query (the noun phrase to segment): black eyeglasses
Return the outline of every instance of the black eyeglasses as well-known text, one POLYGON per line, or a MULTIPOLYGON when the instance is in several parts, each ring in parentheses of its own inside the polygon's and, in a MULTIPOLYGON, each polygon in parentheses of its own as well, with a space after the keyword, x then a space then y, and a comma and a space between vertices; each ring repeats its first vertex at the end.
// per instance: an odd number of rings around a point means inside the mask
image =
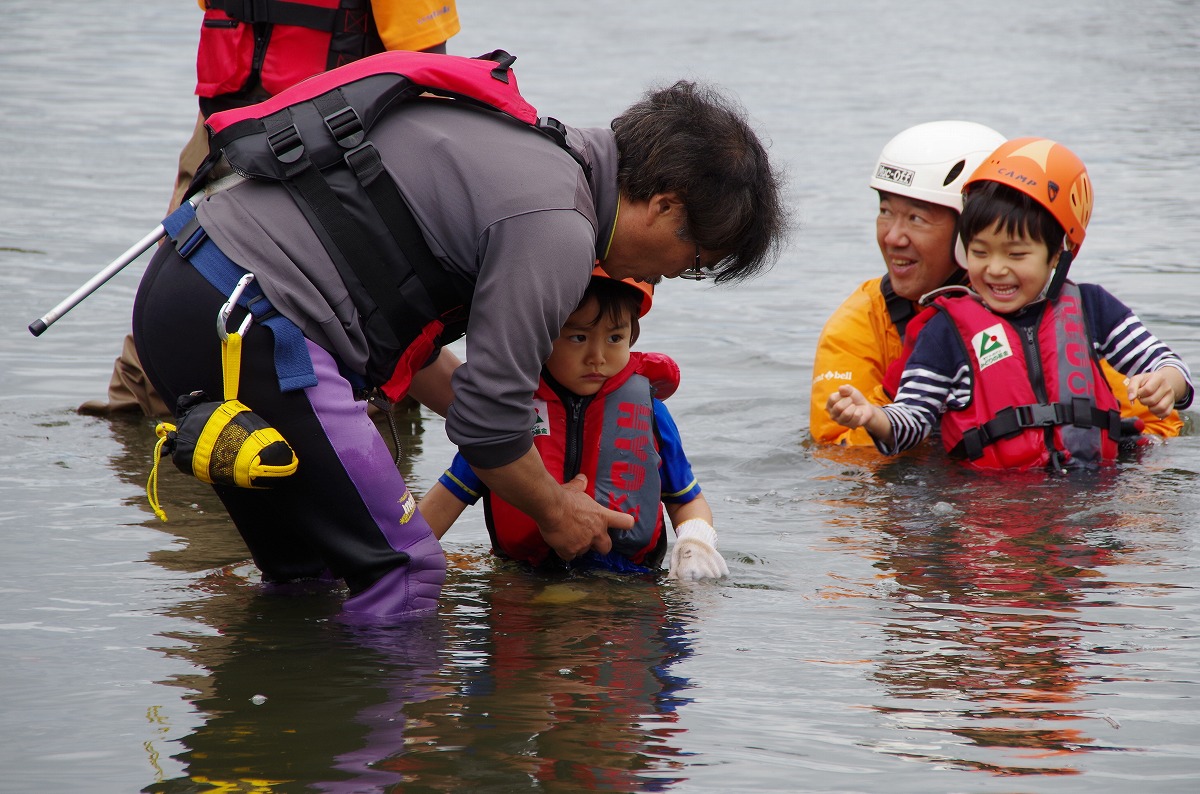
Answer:
POLYGON ((679 273, 678 278, 696 281, 706 280, 709 276, 702 266, 701 254, 701 250, 698 243, 694 243, 695 247, 695 254, 693 267, 679 273))

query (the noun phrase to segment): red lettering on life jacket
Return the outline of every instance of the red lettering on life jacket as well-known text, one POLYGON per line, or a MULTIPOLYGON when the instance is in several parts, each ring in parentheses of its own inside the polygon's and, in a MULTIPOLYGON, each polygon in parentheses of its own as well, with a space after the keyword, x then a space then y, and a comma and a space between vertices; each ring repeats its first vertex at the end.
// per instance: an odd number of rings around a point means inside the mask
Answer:
POLYGON ((653 410, 648 406, 636 404, 629 402, 621 402, 618 407, 618 416, 617 423, 619 427, 630 428, 640 431, 647 431, 651 428, 649 419, 653 410))
POLYGON ((1066 344, 1064 352, 1068 362, 1072 366, 1078 368, 1084 367, 1087 362, 1087 350, 1086 345, 1076 342, 1066 344))
POLYGON ((624 461, 615 461, 610 468, 611 481, 616 488, 627 491, 639 491, 644 483, 646 475, 645 467, 624 461))
POLYGON ((1065 294, 1060 297, 1060 315, 1063 319, 1063 327, 1065 332, 1069 334, 1076 334, 1084 332, 1084 328, 1078 300, 1074 296, 1065 294))
POLYGON ((614 492, 609 497, 607 509, 613 510, 631 515, 635 519, 635 523, 640 520, 640 515, 641 505, 635 505, 632 510, 627 509, 626 505, 629 500, 629 494, 618 494, 614 492))

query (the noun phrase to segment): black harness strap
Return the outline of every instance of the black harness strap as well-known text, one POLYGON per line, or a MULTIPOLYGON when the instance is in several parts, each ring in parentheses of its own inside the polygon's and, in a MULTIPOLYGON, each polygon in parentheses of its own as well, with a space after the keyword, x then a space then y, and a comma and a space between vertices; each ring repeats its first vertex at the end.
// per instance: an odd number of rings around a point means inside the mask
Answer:
POLYGON ((1035 404, 1005 407, 981 427, 968 430, 950 454, 975 460, 982 456, 986 446, 1030 428, 1069 425, 1081 428, 1098 427, 1105 430, 1113 441, 1119 441, 1121 432, 1120 412, 1114 410, 1104 411, 1097 408, 1089 398, 1074 398, 1069 402, 1046 404, 1035 404))
POLYGON ((370 141, 365 141, 365 133, 361 120, 339 90, 314 98, 314 103, 337 143, 347 151, 344 158, 398 245, 405 262, 419 280, 439 315, 453 314, 457 317, 460 307, 463 320, 473 292, 472 284, 464 278, 455 276, 441 266, 427 244, 410 208, 384 166, 376 148, 370 141))
POLYGON ((270 148, 284 166, 285 183, 302 210, 308 210, 316 220, 319 236, 344 279, 361 284, 356 303, 365 323, 377 326, 383 320, 399 344, 418 337, 431 317, 414 309, 414 301, 427 303, 445 325, 465 322, 473 289, 469 281, 445 271, 431 251, 411 211, 366 135, 362 122, 339 88, 313 99, 313 104, 337 144, 346 151, 343 158, 386 225, 398 248, 389 256, 380 250, 360 221, 350 212, 324 176, 307 155, 288 109, 264 118, 270 148))
POLYGON ((300 208, 318 221, 314 227, 344 280, 359 283, 365 289, 357 291, 361 299, 355 302, 365 324, 371 322, 378 308, 397 340, 410 339, 408 324, 401 319, 407 316, 394 284, 389 285, 383 256, 372 243, 370 238, 338 198, 327 182, 305 153, 304 146, 288 111, 284 109, 263 119, 271 149, 285 168, 284 183, 300 208), (363 306, 369 300, 374 304, 363 306))
POLYGON ((222 11, 231 18, 247 23, 263 23, 298 26, 333 33, 340 8, 325 8, 282 0, 208 0, 207 7, 222 11))

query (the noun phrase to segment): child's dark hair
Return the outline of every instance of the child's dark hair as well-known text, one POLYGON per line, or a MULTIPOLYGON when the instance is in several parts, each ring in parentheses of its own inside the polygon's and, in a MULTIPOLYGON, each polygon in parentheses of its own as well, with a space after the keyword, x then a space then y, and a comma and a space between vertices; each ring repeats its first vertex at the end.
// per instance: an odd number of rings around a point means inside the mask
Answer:
POLYGON ((968 244, 980 233, 998 225, 1001 232, 1015 236, 1027 236, 1046 245, 1051 255, 1062 248, 1066 232, 1050 212, 1027 194, 997 182, 989 181, 980 181, 971 186, 964 196, 964 206, 958 220, 958 232, 964 244, 968 244))
POLYGON ((589 322, 589 327, 594 326, 604 317, 615 323, 627 318, 630 326, 630 344, 636 341, 640 332, 639 313, 642 302, 642 295, 636 288, 613 279, 604 277, 592 277, 580 302, 581 306, 590 296, 596 298, 598 306, 596 316, 589 322))

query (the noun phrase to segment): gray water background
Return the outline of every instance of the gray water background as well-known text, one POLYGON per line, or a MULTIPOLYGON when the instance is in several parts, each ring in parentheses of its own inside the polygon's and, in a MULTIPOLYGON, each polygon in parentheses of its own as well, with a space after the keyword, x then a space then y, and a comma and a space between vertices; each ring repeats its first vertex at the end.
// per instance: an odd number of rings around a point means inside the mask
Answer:
MULTIPOLYGON (((395 631, 354 632, 335 620, 340 591, 267 595, 215 499, 196 483, 166 471, 161 488, 170 523, 158 523, 144 502, 153 423, 80 417, 73 407, 102 394, 123 335, 144 257, 35 340, 25 328, 155 225, 169 197, 176 157, 194 122, 193 66, 200 11, 188 0, 125 6, 57 0, 6 0, 0 40, 0 789, 14 792, 399 791, 1194 792, 1200 784, 1199 440, 1193 435, 1155 446, 1101 476, 983 478, 946 465, 936 453, 883 462, 870 451, 813 448, 805 442, 811 357, 821 323, 855 284, 880 272, 867 178, 880 146, 903 127, 938 118, 976 119, 1010 135, 1044 135, 1066 142, 1088 163, 1098 202, 1075 276, 1104 283, 1195 367, 1200 365, 1197 180, 1200 175, 1200 13, 1193 2, 761 2, 458 3, 464 27, 450 51, 471 56, 500 46, 517 55, 522 90, 538 109, 578 125, 603 125, 649 86, 684 77, 716 81, 741 99, 786 169, 798 230, 772 273, 737 289, 673 283, 661 288, 638 347, 674 355, 685 376, 671 407, 716 516, 730 579, 687 587, 588 576, 559 583, 533 579, 491 561, 477 510, 446 538, 453 565, 438 619, 395 631)), ((407 429, 405 470, 418 491, 434 480, 452 453, 437 418, 424 413, 407 429)))

